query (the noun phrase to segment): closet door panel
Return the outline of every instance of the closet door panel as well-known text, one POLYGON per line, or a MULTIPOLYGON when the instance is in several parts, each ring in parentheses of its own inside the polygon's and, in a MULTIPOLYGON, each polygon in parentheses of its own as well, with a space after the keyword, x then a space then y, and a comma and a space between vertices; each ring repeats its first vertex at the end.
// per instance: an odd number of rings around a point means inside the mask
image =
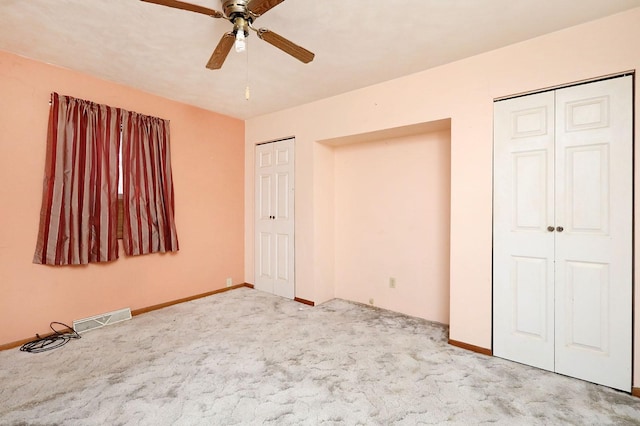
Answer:
POLYGON ((553 233, 547 229, 553 222, 553 174, 554 152, 553 148, 554 126, 553 114, 554 100, 553 92, 497 102, 494 107, 494 234, 493 353, 498 356, 549 370, 554 369, 553 338, 553 267, 553 233))
POLYGON ((623 77, 557 90, 556 95, 556 225, 564 229, 556 234, 556 276, 555 280, 556 324, 555 364, 557 372, 627 391, 631 390, 632 276, 632 180, 632 77, 623 77))
POLYGON ((292 299, 295 295, 295 254, 294 182, 295 176, 294 169, 294 138, 256 146, 255 219, 255 289, 292 299))

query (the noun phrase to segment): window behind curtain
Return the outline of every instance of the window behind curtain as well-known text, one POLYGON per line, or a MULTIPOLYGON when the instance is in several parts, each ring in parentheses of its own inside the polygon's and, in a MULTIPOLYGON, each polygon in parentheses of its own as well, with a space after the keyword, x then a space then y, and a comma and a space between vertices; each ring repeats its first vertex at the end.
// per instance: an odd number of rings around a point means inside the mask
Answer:
POLYGON ((118 158, 119 167, 118 180, 118 186, 117 209, 117 226, 116 231, 117 235, 117 239, 123 239, 124 208, 123 189, 123 179, 122 154, 122 128, 120 134, 120 144, 118 158))

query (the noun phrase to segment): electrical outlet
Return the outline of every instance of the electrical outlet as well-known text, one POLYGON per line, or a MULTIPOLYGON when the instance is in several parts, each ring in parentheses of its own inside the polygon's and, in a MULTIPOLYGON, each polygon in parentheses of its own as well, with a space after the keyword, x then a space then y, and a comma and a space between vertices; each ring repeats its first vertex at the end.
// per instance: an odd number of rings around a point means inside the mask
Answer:
POLYGON ((226 285, 227 287, 231 287, 232 285, 232 278, 227 278, 226 281, 226 285))
POLYGON ((390 277, 389 280, 389 287, 393 289, 394 288, 396 288, 396 279, 394 277, 390 277))
POLYGON ((369 304, 372 305, 374 305, 374 299, 372 298, 369 299, 369 304))

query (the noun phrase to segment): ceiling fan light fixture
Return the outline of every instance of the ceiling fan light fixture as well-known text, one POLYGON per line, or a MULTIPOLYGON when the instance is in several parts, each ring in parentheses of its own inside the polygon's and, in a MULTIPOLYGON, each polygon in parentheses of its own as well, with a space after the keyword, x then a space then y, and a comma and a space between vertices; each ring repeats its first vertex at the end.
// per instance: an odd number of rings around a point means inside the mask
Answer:
POLYGON ((235 17, 234 22, 235 44, 234 42, 235 51, 239 53, 246 51, 246 38, 248 35, 248 21, 241 17, 235 17))
POLYGON ((244 31, 237 31, 236 34, 234 46, 235 47, 235 51, 239 53, 244 52, 246 49, 246 37, 244 31))

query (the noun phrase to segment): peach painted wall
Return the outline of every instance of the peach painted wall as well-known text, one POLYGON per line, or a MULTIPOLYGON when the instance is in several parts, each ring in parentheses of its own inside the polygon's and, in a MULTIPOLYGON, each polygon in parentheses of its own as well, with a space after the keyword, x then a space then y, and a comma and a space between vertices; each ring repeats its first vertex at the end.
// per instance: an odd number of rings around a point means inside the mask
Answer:
POLYGON ((74 320, 125 307, 137 309, 199 294, 225 287, 225 279, 230 276, 235 284, 243 283, 244 139, 244 122, 239 120, 147 94, 133 89, 0 51, 0 224, 0 337, 0 345, 47 332, 50 321, 59 321, 69 324, 74 320), (49 95, 53 91, 171 120, 171 147, 176 209, 176 218, 180 249, 176 254, 154 254, 131 258, 122 256, 116 262, 78 267, 50 267, 31 263, 38 229, 45 155, 49 95))
POLYGON ((450 185, 450 130, 339 146, 334 149, 335 243, 335 296, 367 304, 373 299, 373 305, 446 324, 449 324, 449 249, 450 185), (392 276, 395 280, 395 288, 390 288, 389 281, 392 276))
MULTIPOLYGON (((254 144, 291 135, 296 136, 296 296, 320 303, 336 294, 334 254, 336 249, 334 241, 325 234, 333 232, 335 218, 326 205, 334 196, 335 188, 323 181, 334 166, 326 150, 318 141, 451 118, 450 311, 450 339, 490 349, 492 342, 491 314, 492 298, 491 267, 492 233, 492 164, 493 102, 495 98, 640 68, 640 7, 632 10, 419 73, 294 108, 248 120, 246 124, 246 145, 245 168, 247 176, 252 176, 254 144), (333 271, 333 280, 327 271, 333 271)), ((245 281, 253 281, 253 181, 247 177, 245 181, 245 281)), ((634 386, 640 387, 640 315, 636 315, 635 331, 634 386)), ((640 173, 636 173, 636 198, 640 200, 640 173)), ((636 253, 640 252, 640 227, 636 227, 636 253)), ((634 305, 640 310, 640 291, 636 291, 634 305)), ((636 95, 636 123, 640 109, 640 96, 636 95)), ((640 150, 636 150, 636 164, 640 164, 640 150)), ((640 264, 635 256, 636 271, 640 264)), ((636 141, 640 129, 636 125, 636 141)))

